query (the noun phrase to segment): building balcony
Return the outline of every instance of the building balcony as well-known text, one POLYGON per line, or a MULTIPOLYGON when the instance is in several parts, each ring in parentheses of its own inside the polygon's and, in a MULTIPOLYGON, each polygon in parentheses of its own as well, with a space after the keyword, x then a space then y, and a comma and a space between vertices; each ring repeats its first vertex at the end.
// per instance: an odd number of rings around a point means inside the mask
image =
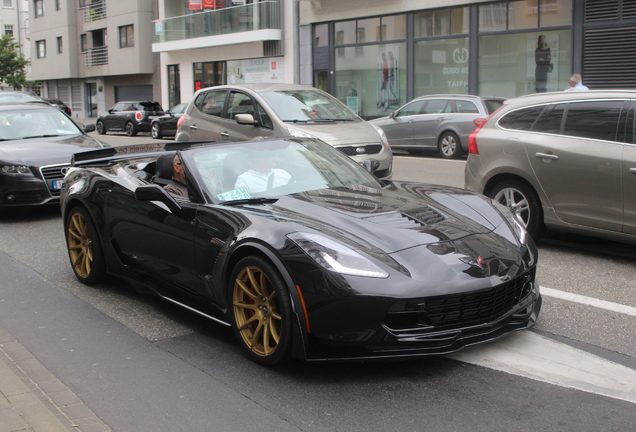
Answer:
POLYGON ((85 3, 80 2, 80 9, 83 13, 83 20, 85 23, 103 19, 107 18, 106 9, 106 2, 103 0, 95 0, 90 3, 83 2, 85 3))
POLYGON ((272 40, 282 40, 282 28, 278 1, 262 1, 256 3, 197 13, 155 21, 155 26, 153 40, 153 52, 159 52, 216 46, 272 40))
POLYGON ((101 47, 92 48, 82 51, 81 53, 84 57, 86 67, 108 65, 108 46, 103 46, 101 47))

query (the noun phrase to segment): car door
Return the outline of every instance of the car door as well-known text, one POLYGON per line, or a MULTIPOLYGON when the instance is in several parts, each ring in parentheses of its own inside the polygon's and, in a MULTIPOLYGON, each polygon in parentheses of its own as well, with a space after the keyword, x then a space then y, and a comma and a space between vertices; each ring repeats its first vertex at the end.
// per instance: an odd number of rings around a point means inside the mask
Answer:
POLYGON ((191 119, 188 119, 188 124, 190 141, 203 141, 208 140, 223 141, 222 132, 225 128, 225 123, 228 121, 222 117, 227 93, 226 89, 220 90, 210 90, 199 94, 193 103, 195 107, 191 113, 191 119))
POLYGON ((240 91, 232 90, 229 94, 226 113, 224 113, 225 127, 221 133, 223 141, 241 141, 250 140, 262 136, 273 136, 273 131, 269 128, 265 128, 261 127, 260 115, 265 111, 256 109, 256 103, 250 95, 240 91), (236 114, 251 114, 258 123, 255 125, 237 124, 236 120, 236 114))
POLYGON ((127 104, 120 102, 114 105, 104 116, 102 120, 107 129, 120 129, 117 119, 121 112, 125 110, 127 104))
POLYGON ((446 99, 433 99, 428 101, 421 115, 416 116, 414 120, 413 139, 418 145, 431 148, 437 148, 437 140, 442 128, 442 124, 451 121, 453 117, 451 101, 446 99))
POLYGON ((393 114, 382 123, 382 127, 391 146, 398 148, 409 147, 417 145, 414 139, 413 130, 414 121, 420 114, 426 104, 427 100, 414 100, 401 108, 393 114))
POLYGON ((628 111, 625 117, 625 125, 619 125, 619 139, 625 143, 624 146, 622 166, 621 172, 623 181, 623 189, 624 217, 623 231, 628 234, 636 234, 636 141, 635 137, 636 125, 636 101, 630 101, 628 111))
POLYGON ((553 208, 558 218, 567 223, 588 227, 621 232, 623 210, 622 206, 621 165, 623 144, 616 141, 617 126, 623 107, 623 101, 604 101, 594 100, 557 104, 544 111, 528 136, 525 145, 528 159, 539 184, 549 201, 546 205, 553 208))

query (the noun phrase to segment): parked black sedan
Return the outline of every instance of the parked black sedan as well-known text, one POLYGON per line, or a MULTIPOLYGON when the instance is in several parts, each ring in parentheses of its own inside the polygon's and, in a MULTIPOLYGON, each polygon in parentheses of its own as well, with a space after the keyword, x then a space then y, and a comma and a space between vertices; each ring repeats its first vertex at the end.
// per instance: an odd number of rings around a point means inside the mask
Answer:
POLYGON ((364 168, 326 143, 314 139, 292 138, 226 143, 158 143, 145 146, 116 148, 76 155, 62 189, 62 210, 69 257, 76 277, 86 284, 96 283, 108 272, 151 290, 167 300, 233 328, 240 345, 251 359, 263 365, 274 365, 292 357, 305 360, 340 360, 401 358, 450 353, 465 346, 496 339, 510 332, 534 326, 542 302, 535 279, 537 248, 508 210, 483 196, 455 188, 416 183, 378 180, 364 168), (173 195, 163 187, 179 179, 187 190, 185 196, 173 195))
MULTIPOLYGON (((0 105, 0 210, 14 207, 29 206, 58 203, 61 184, 73 154, 106 146, 88 135, 67 116, 51 105, 26 103, 13 105, 7 104, 0 105)), ((94 125, 87 125, 87 131, 94 130, 94 125)))
POLYGON ((165 115, 153 119, 151 126, 151 134, 153 138, 158 139, 166 137, 175 137, 177 130, 177 123, 179 119, 183 114, 188 104, 186 103, 182 103, 177 105, 170 110, 166 111, 165 115))
POLYGON ((135 136, 139 132, 146 132, 150 131, 152 120, 165 114, 162 108, 158 102, 148 101, 122 101, 117 103, 105 113, 99 115, 96 122, 96 128, 99 134, 104 134, 110 131, 123 131, 129 136, 135 136))

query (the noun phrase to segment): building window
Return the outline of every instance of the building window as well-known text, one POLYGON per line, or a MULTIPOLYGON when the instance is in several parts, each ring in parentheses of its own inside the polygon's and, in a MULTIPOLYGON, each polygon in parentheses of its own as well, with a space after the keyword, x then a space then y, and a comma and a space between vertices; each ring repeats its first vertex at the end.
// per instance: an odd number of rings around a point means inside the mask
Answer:
POLYGON ((55 0, 55 9, 59 11, 60 9, 61 11, 61 1, 59 0, 55 0))
POLYGON ((62 37, 57 37, 57 52, 59 53, 63 53, 63 44, 62 37))
POLYGON ((12 8, 12 0, 3 0, 3 7, 6 8, 12 8))
POLYGON ((34 14, 36 18, 45 16, 44 15, 44 5, 43 0, 35 0, 34 3, 34 14))
POLYGON ((130 47, 134 47, 134 38, 133 25, 129 25, 120 27, 119 28, 120 48, 130 47))
POLYGON ((4 35, 9 35, 13 36, 14 32, 13 29, 13 25, 4 25, 4 35))
POLYGON ((80 37, 81 50, 82 52, 86 52, 88 49, 88 41, 87 34, 81 34, 80 37))
POLYGON ((46 56, 46 41, 44 40, 38 40, 40 41, 36 41, 36 54, 37 58, 45 58, 46 56))

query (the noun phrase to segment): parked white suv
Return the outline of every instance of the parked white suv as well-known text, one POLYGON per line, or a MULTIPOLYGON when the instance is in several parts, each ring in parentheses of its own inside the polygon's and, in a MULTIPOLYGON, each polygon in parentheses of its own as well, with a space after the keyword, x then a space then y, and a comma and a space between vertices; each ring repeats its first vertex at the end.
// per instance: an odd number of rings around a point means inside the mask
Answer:
POLYGON ((244 84, 212 87, 197 91, 184 114, 179 120, 176 141, 240 141, 263 137, 291 136, 315 138, 323 140, 360 163, 370 159, 372 166, 372 171, 378 178, 391 178, 393 156, 384 132, 368 123, 331 95, 313 87, 289 84, 244 84))

